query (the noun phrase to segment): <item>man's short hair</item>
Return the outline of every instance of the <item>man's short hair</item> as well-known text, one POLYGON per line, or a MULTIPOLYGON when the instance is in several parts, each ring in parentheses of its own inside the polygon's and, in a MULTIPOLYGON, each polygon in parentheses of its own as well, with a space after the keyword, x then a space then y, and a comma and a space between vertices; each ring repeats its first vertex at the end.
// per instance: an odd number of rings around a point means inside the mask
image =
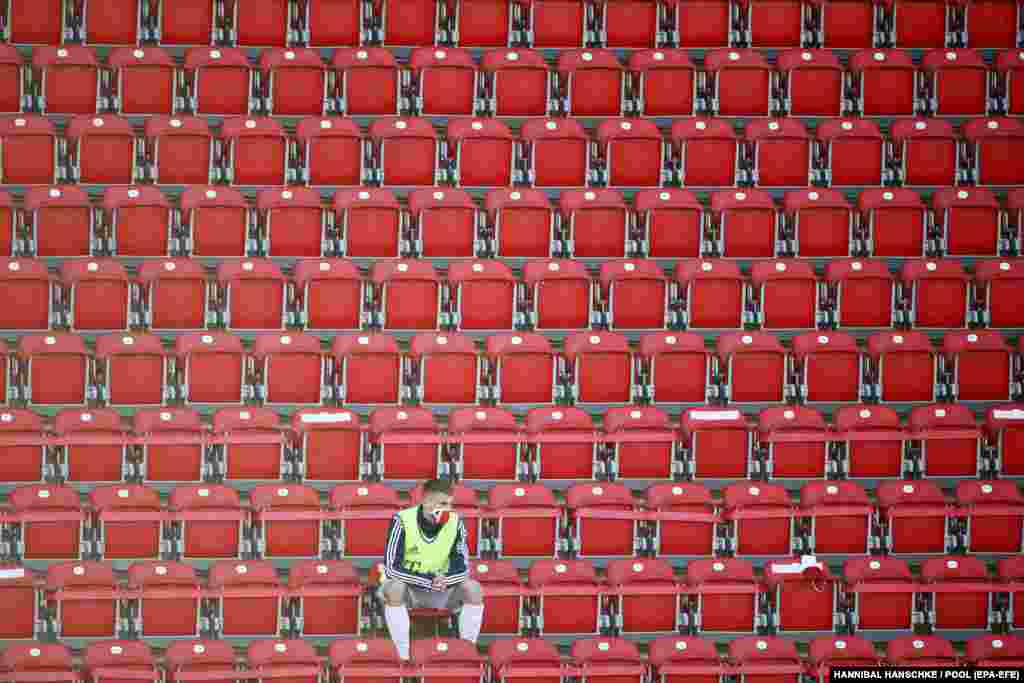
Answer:
POLYGON ((451 481, 447 479, 433 479, 425 482, 423 486, 423 495, 424 497, 435 494, 451 495, 453 485, 451 481))

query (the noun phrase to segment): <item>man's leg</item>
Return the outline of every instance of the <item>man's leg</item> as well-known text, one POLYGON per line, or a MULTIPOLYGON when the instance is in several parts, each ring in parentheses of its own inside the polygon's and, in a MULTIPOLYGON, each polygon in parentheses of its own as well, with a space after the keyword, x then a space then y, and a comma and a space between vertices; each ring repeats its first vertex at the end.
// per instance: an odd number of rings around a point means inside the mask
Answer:
POLYGON ((377 593, 384 605, 383 610, 386 623, 392 640, 401 659, 409 660, 410 636, 410 621, 408 609, 406 605, 407 597, 407 589, 404 583, 397 581, 385 581, 377 593))
POLYGON ((477 581, 468 579, 458 585, 458 596, 462 603, 459 619, 459 632, 460 638, 476 643, 481 629, 484 609, 482 587, 477 581))

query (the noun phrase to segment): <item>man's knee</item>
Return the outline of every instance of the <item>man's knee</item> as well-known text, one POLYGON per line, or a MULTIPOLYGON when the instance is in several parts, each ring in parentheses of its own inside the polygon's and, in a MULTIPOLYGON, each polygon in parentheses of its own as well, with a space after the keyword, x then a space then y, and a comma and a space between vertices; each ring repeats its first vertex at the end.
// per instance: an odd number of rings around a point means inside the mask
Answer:
POLYGON ((483 603, 483 592, 480 583, 472 579, 468 579, 461 584, 464 603, 478 605, 483 603))
POLYGON ((405 584, 399 581, 386 581, 381 585, 380 594, 383 600, 390 606, 400 606, 404 604, 406 595, 406 589, 405 584))

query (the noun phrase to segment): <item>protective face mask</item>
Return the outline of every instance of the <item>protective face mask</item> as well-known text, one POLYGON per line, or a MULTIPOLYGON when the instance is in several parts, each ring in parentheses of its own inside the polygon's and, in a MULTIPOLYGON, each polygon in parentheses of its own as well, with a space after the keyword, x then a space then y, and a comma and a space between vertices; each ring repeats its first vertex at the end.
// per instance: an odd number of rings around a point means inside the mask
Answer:
POLYGON ((428 514, 432 517, 435 524, 443 525, 447 523, 450 517, 450 510, 445 508, 437 508, 428 514))

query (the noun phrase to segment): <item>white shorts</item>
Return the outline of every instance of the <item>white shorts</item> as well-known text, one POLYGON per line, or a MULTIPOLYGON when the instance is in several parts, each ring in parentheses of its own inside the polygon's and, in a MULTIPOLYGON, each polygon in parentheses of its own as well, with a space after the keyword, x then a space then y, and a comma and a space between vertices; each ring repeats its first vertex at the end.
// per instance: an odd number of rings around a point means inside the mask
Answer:
MULTIPOLYGON (((403 601, 408 608, 433 609, 458 609, 464 601, 462 585, 460 584, 441 591, 430 590, 398 581, 394 583, 402 583, 405 589, 405 597, 403 601)), ((379 600, 384 602, 383 593, 384 587, 392 581, 383 581, 376 594, 379 600)))

